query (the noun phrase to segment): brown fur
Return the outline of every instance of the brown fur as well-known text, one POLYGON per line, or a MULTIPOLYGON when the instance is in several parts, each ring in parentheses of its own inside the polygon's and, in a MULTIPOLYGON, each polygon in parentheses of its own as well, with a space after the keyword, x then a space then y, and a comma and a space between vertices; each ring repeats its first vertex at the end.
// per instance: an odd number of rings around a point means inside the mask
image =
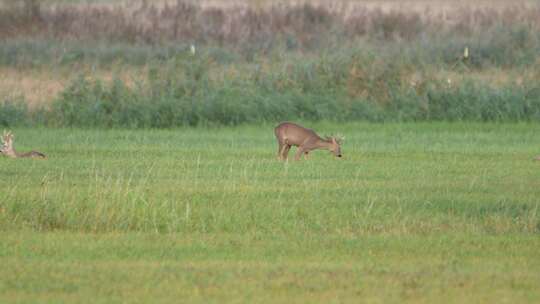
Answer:
POLYGON ((341 153, 339 140, 334 137, 323 139, 312 130, 291 122, 281 122, 275 129, 275 135, 278 142, 278 158, 281 160, 286 160, 290 149, 293 145, 298 147, 295 157, 295 160, 299 160, 302 154, 307 158, 310 151, 317 149, 324 149, 328 150, 338 157, 342 157, 341 153))
POLYGON ((18 153, 14 148, 13 143, 14 135, 9 131, 4 131, 2 138, 2 145, 0 148, 0 152, 6 156, 12 158, 36 158, 45 159, 46 155, 42 153, 37 151, 33 151, 22 153, 18 153))

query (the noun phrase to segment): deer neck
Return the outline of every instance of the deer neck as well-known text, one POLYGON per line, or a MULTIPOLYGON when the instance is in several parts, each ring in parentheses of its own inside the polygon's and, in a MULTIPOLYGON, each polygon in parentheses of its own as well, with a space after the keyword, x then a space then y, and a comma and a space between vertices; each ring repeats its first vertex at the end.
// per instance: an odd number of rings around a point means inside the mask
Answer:
POLYGON ((317 148, 322 149, 324 149, 329 150, 332 145, 332 143, 331 142, 324 139, 319 139, 316 143, 317 148))
POLYGON ((8 157, 13 158, 17 158, 18 156, 17 152, 16 152, 12 146, 7 146, 9 147, 3 148, 1 152, 8 157))

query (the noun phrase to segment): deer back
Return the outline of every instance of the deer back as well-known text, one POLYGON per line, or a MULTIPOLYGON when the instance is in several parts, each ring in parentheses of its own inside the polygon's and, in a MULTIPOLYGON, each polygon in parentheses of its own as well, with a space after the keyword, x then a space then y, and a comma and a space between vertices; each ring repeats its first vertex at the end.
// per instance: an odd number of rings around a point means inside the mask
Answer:
POLYGON ((306 128, 294 123, 290 122, 283 122, 277 126, 275 130, 276 136, 279 140, 286 143, 290 145, 301 145, 304 143, 311 141, 316 141, 321 139, 313 130, 306 128))

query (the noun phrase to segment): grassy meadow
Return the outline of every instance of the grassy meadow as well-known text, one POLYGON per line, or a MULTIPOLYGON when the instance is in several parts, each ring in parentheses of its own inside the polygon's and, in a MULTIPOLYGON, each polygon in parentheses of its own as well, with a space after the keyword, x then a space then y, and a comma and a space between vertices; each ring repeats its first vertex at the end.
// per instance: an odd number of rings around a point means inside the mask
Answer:
POLYGON ((540 154, 540 9, 537 1, 393 1, 327 1, 207 0, 203 1, 45 0, 0 0, 0 128, 14 130, 17 151, 38 150, 48 155, 46 160, 0 158, 0 303, 221 303, 225 302, 250 303, 540 303, 540 162, 532 160, 540 154), (344 134, 343 159, 335 159, 326 151, 315 151, 308 161, 278 162, 273 127, 284 119, 298 121, 324 134, 344 134))
POLYGON ((280 163, 276 158, 277 149, 271 125, 202 129, 146 130, 16 129, 20 151, 38 147, 49 155, 47 161, 0 159, 2 171, 0 206, 1 245, 0 296, 3 302, 170 302, 179 300, 194 302, 352 302, 361 299, 373 303, 404 302, 535 302, 539 300, 540 256, 539 169, 532 159, 538 152, 538 124, 415 123, 411 124, 317 123, 316 129, 330 133, 345 133, 344 159, 336 159, 325 151, 314 152, 309 161, 280 163))

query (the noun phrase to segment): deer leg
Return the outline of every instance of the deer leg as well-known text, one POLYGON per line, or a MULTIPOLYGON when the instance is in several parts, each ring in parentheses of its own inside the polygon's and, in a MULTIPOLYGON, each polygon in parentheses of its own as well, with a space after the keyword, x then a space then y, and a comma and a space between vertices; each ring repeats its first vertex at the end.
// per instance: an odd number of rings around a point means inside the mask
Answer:
POLYGON ((302 147, 298 147, 297 151, 295 155, 295 159, 296 161, 300 160, 301 155, 305 152, 303 148, 302 147))
POLYGON ((287 156, 290 146, 289 146, 285 143, 281 143, 280 141, 279 146, 278 156, 280 160, 286 160, 287 156))
POLYGON ((282 154, 283 158, 281 159, 286 160, 288 158, 288 154, 291 147, 290 145, 286 144, 285 144, 283 148, 283 150, 282 154))
POLYGON ((309 158, 309 151, 305 151, 304 153, 304 157, 307 161, 309 158))
POLYGON ((283 144, 280 142, 278 142, 278 159, 281 160, 283 159, 283 156, 282 156, 284 148, 284 144, 283 144))

